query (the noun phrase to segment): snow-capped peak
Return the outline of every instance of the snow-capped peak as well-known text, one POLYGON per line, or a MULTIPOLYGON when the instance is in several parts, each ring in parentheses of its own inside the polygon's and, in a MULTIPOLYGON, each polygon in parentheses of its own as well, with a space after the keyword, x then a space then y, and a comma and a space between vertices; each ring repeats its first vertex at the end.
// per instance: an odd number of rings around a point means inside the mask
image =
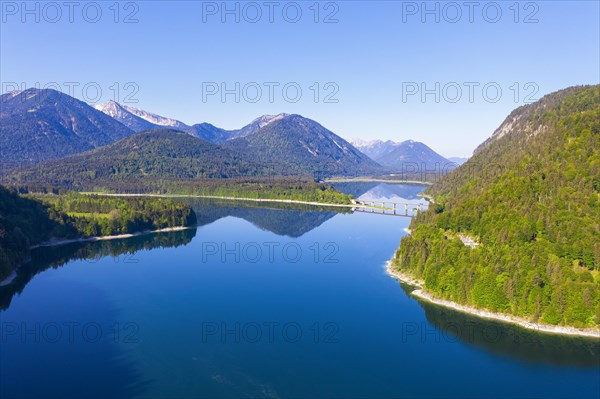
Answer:
POLYGON ((98 110, 114 118, 117 118, 126 112, 121 105, 114 101, 111 100, 107 102, 100 104, 94 104, 93 107, 98 110))
POLYGON ((252 121, 251 124, 257 124, 259 128, 261 128, 269 124, 282 119, 290 115, 286 113, 279 113, 281 114, 273 115, 264 115, 257 118, 252 121))
POLYGON ((349 142, 354 146, 358 148, 363 148, 365 149, 382 147, 383 146, 397 146, 401 144, 390 140, 385 141, 379 140, 366 140, 358 138, 354 139, 350 139, 349 142))
POLYGON ((187 125, 177 120, 172 119, 148 112, 132 107, 125 105, 119 105, 123 108, 129 112, 147 121, 156 125, 181 128, 187 127, 187 125))

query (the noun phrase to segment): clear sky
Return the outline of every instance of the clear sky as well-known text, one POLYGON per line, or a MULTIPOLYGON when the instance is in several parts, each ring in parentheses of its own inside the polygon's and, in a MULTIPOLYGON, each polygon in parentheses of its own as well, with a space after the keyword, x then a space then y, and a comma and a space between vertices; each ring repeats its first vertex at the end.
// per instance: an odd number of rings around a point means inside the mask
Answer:
POLYGON ((344 138, 420 140, 445 156, 469 156, 474 148, 493 132, 513 108, 548 93, 571 85, 600 83, 600 10, 598 1, 468 2, 337 1, 333 2, 298 1, 216 2, 187 1, 75 2, 71 7, 60 1, 52 3, 2 1, 2 20, 0 40, 0 70, 3 93, 19 86, 57 87, 89 102, 112 99, 191 124, 205 121, 227 129, 239 128, 261 114, 298 113, 317 121, 344 138))

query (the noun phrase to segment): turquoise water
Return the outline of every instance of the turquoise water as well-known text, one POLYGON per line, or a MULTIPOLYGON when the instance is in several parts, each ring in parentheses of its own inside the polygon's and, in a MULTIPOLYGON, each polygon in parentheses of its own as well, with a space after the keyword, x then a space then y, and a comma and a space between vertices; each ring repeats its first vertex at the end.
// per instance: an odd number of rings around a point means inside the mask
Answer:
MULTIPOLYGON (((249 204, 195 203, 200 225, 196 229, 117 240, 39 249, 10 286, 0 288, 0 397, 22 397, 185 397, 492 397, 496 398, 579 397, 600 397, 599 341, 540 335, 497 323, 486 322, 418 302, 406 293, 410 290, 385 274, 385 262, 394 254, 409 218, 319 210, 261 209, 249 204)), ((392 198, 414 200, 415 186, 380 187, 376 190, 357 189, 373 194, 391 190, 392 198)))

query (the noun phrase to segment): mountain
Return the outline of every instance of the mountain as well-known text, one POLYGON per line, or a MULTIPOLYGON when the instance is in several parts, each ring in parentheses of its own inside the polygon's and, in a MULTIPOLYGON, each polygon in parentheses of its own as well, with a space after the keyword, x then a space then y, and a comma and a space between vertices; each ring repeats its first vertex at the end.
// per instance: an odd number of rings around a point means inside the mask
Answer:
POLYGON ((452 163, 448 160, 434 151, 425 144, 411 140, 408 140, 400 143, 388 153, 375 160, 383 165, 396 170, 403 170, 407 169, 407 165, 413 165, 421 170, 431 171, 442 170, 446 171, 452 163))
POLYGON ((426 191, 435 201, 428 211, 421 213, 411 226, 412 234, 403 238, 395 257, 396 268, 424 281, 424 289, 437 297, 546 324, 600 329, 600 86, 578 86, 547 95, 537 102, 514 110, 489 139, 484 142, 467 162, 448 174, 426 191))
MULTIPOLYGON (((580 89, 577 87, 572 87, 554 93, 541 101, 519 107, 509 114, 503 123, 495 130, 491 136, 475 149, 474 154, 481 152, 485 148, 509 134, 518 130, 522 131, 530 127, 530 120, 533 116, 544 112, 546 108, 556 106, 580 89)), ((532 134, 537 134, 537 131, 532 134)))
POLYGON ((264 115, 259 117, 255 119, 247 125, 238 130, 231 131, 231 137, 228 139, 232 139, 245 137, 270 124, 271 123, 278 121, 290 115, 282 112, 281 114, 275 115, 264 115))
POLYGON ((189 130, 185 130, 189 133, 190 132, 197 137, 213 143, 221 143, 231 138, 235 131, 231 131, 219 128, 209 123, 202 123, 191 126, 189 130))
POLYGON ((463 157, 449 157, 448 160, 454 163, 458 166, 461 165, 467 161, 468 161, 469 158, 463 157))
POLYGON ((409 140, 398 143, 390 140, 386 141, 376 140, 370 141, 355 140, 351 142, 362 152, 383 166, 387 167, 395 171, 404 171, 408 170, 419 171, 448 171, 452 162, 437 153, 423 143, 409 140))
POLYGON ((94 105, 94 108, 115 119, 135 132, 137 132, 159 128, 159 125, 152 123, 147 120, 140 117, 131 111, 126 107, 112 100, 105 103, 94 105))
POLYGON ((353 139, 349 141, 349 142, 362 152, 370 157, 371 159, 376 160, 381 157, 390 153, 396 148, 399 143, 396 143, 390 140, 385 141, 379 140, 371 140, 353 139))
POLYGON ((382 172, 383 168, 343 139, 314 121, 299 115, 287 115, 283 114, 247 136, 230 140, 223 143, 223 147, 249 155, 258 162, 271 163, 286 166, 282 174, 314 174, 318 177, 337 175, 365 175, 382 172))
POLYGON ((85 151, 109 144, 131 135, 135 132, 114 119, 83 102, 56 90, 31 88, 23 91, 14 91, 0 96, 0 162, 5 164, 16 163, 35 163, 85 151))
POLYGON ((120 182, 133 189, 138 186, 160 180, 187 180, 199 178, 222 178, 254 175, 258 173, 259 166, 243 156, 201 139, 192 136, 184 132, 170 129, 146 131, 101 148, 44 163, 38 167, 22 168, 5 179, 6 183, 19 185, 40 184, 77 189, 92 189, 96 187, 111 187, 120 182))
POLYGON ((112 101, 106 103, 94 105, 96 109, 105 113, 136 132, 154 129, 161 129, 166 127, 185 132, 189 134, 212 143, 220 143, 232 137, 239 130, 230 131, 216 127, 209 123, 202 123, 191 126, 177 120, 165 117, 112 101))
POLYGON ((176 130, 184 131, 190 127, 184 123, 177 120, 165 117, 149 112, 125 105, 120 106, 130 113, 156 126, 172 128, 176 130))

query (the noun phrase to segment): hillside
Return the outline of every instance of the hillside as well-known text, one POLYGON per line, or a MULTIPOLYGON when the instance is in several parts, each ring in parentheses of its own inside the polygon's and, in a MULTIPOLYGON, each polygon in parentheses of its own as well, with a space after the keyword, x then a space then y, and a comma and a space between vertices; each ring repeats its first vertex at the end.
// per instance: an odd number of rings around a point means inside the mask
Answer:
POLYGON ((231 131, 231 135, 229 139, 242 138, 252 134, 262 128, 272 123, 280 120, 290 115, 282 112, 281 114, 274 115, 263 115, 251 121, 251 122, 240 129, 233 131, 231 131))
POLYGON ((179 226, 188 226, 196 223, 196 215, 190 206, 169 199, 153 198, 120 198, 96 196, 86 196, 74 193, 66 195, 38 195, 31 197, 20 196, 16 191, 0 186, 0 282, 20 263, 26 261, 30 254, 30 246, 53 239, 70 239, 89 236, 114 235, 179 226))
POLYGON ((234 139, 223 143, 224 147, 247 155, 259 162, 285 165, 285 169, 280 172, 284 174, 311 174, 318 178, 325 176, 344 175, 352 175, 359 176, 382 172, 383 168, 358 150, 349 143, 314 121, 298 115, 285 115, 267 124, 245 137, 234 139))
POLYGON ((85 189, 89 190, 100 187, 112 186, 116 183, 130 184, 163 180, 187 180, 199 178, 221 178, 257 175, 260 171, 260 166, 239 155, 213 144, 179 131, 166 129, 138 133, 128 138, 98 149, 56 160, 49 161, 39 166, 23 168, 4 179, 4 183, 14 185, 41 184, 72 189, 85 189))
POLYGON ((58 91, 48 89, 42 90, 32 88, 22 91, 6 93, 0 97, 0 162, 5 164, 18 163, 35 163, 85 151, 109 144, 132 135, 133 131, 109 116, 97 110, 85 103, 58 91))
POLYGON ((435 200, 435 204, 411 225, 412 235, 404 237, 395 257, 396 267, 424 281, 424 288, 438 297, 459 303, 527 318, 547 324, 597 328, 600 324, 600 86, 569 88, 546 96, 536 103, 519 108, 512 113, 490 139, 480 146, 474 156, 427 191, 435 200))
POLYGON ((52 236, 61 237, 72 237, 76 234, 75 229, 60 222, 61 219, 56 212, 52 212, 48 207, 36 201, 19 196, 14 190, 10 190, 0 186, 0 281, 10 273, 18 262, 25 260, 29 254, 30 245, 46 240, 52 236))
POLYGON ((221 143, 231 138, 232 134, 236 131, 231 131, 220 128, 213 125, 209 123, 200 123, 192 126, 185 130, 183 130, 197 137, 210 142, 215 143, 221 143))

